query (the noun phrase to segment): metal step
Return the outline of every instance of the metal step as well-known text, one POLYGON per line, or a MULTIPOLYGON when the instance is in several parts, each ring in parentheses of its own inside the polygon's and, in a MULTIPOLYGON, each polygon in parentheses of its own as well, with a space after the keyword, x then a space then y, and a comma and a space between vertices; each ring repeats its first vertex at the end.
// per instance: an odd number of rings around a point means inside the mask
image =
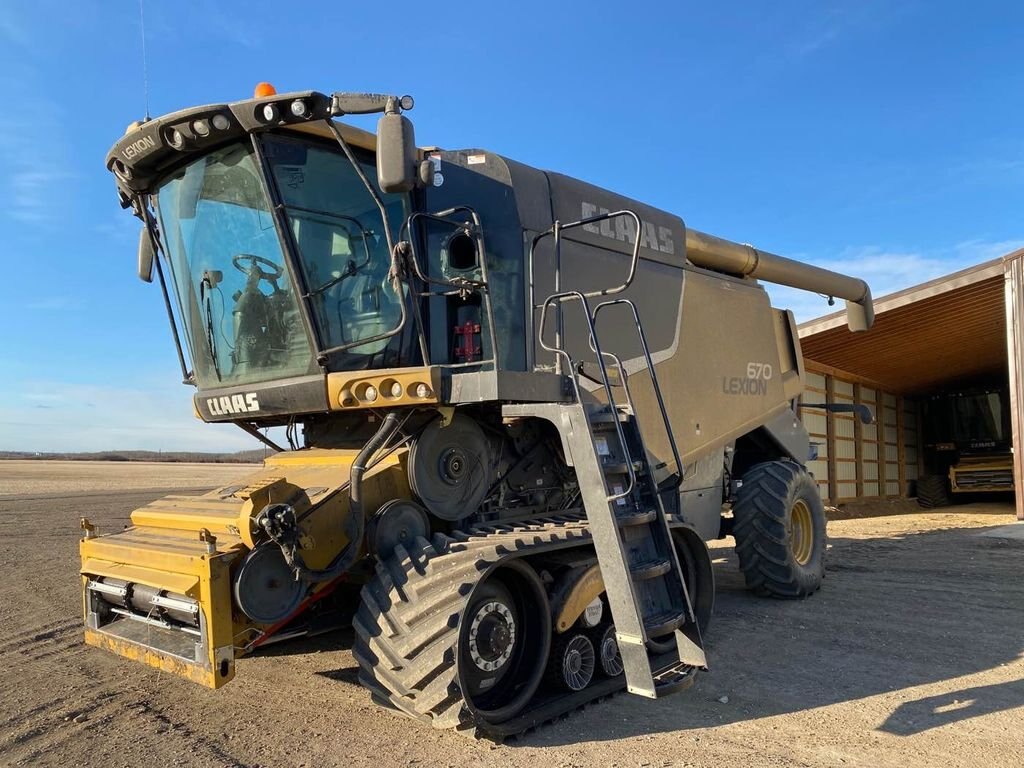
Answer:
POLYGON ((651 508, 644 510, 636 510, 618 513, 614 516, 620 527, 626 527, 638 525, 646 525, 656 520, 658 510, 651 508))
POLYGON ((602 430, 597 441, 591 419, 595 414, 578 403, 560 405, 564 419, 571 425, 568 441, 615 625, 629 691, 653 698, 682 688, 684 660, 688 669, 706 666, 697 628, 689 632, 693 615, 665 514, 650 469, 637 421, 631 418, 611 424, 612 430, 602 430), (668 635, 686 624, 689 637, 678 641, 678 651, 665 664, 661 658, 656 667, 647 640, 668 635), (629 471, 632 467, 634 484, 628 497, 620 498, 629 485, 629 471), (655 679, 665 666, 678 670, 655 679), (641 507, 629 498, 649 498, 641 507), (603 463, 610 454, 612 461, 603 463))
POLYGON ((669 559, 659 557, 631 564, 630 568, 630 572, 635 580, 646 580, 658 577, 667 573, 671 570, 672 564, 669 559))
MULTIPOLYGON (((601 467, 605 475, 627 475, 629 471, 629 465, 625 462, 611 462, 607 463, 602 463, 601 467)), ((633 461, 633 467, 634 475, 638 476, 647 474, 647 467, 646 463, 638 461, 633 461)))
POLYGON ((667 634, 682 626, 687 620, 687 611, 664 611, 652 616, 645 617, 644 622, 644 627, 648 635, 655 637, 667 634))
POLYGON ((692 686, 697 668, 692 665, 681 662, 677 662, 659 671, 654 675, 654 685, 657 696, 661 697, 684 690, 692 686))
POLYGON ((602 433, 608 431, 614 432, 614 425, 616 421, 623 423, 630 421, 633 417, 630 413, 620 410, 610 411, 606 407, 600 410, 594 411, 589 414, 590 421, 594 428, 594 433, 602 433))

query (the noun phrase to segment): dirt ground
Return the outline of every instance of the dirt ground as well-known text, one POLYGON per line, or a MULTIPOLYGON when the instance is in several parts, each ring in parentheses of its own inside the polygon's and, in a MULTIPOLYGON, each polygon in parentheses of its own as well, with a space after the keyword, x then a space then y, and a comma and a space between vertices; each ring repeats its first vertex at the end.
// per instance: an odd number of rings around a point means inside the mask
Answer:
POLYGON ((727 541, 715 546, 718 601, 708 641, 711 668, 688 693, 653 702, 622 694, 502 746, 430 729, 376 707, 355 683, 350 632, 297 642, 239 662, 236 680, 221 691, 210 691, 81 644, 77 547, 79 516, 86 515, 107 532, 121 528, 132 509, 172 488, 228 483, 252 468, 169 465, 96 465, 73 468, 0 461, 0 675, 0 765, 163 766, 545 766, 1021 766, 1024 762, 1024 536, 1007 505, 962 506, 952 511, 833 521, 825 589, 805 602, 759 600, 744 591, 727 541))
POLYGON ((24 501, 28 497, 57 494, 62 496, 107 493, 112 487, 122 491, 132 489, 206 489, 218 486, 257 470, 259 465, 233 464, 195 464, 152 462, 56 461, 27 460, 0 460, 0 499, 14 495, 24 501))

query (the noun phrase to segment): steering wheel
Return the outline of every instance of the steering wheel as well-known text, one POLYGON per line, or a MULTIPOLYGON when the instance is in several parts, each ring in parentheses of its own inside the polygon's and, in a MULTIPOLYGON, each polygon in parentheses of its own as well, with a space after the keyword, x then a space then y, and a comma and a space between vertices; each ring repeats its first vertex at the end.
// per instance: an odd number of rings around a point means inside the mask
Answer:
POLYGON ((256 277, 274 283, 283 276, 283 270, 281 266, 264 257, 250 254, 237 254, 232 259, 233 266, 248 277, 256 277))

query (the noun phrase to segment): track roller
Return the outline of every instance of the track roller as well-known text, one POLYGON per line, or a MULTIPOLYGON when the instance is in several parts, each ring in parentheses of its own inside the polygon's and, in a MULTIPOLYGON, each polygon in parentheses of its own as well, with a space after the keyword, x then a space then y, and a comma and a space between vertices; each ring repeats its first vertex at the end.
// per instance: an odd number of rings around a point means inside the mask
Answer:
POLYGON ((593 642, 585 632, 571 631, 560 636, 553 644, 549 664, 548 679, 553 686, 574 692, 582 691, 592 682, 597 665, 597 654, 593 642))
POLYGON ((610 624, 599 630, 597 637, 597 644, 598 668, 605 677, 613 678, 623 674, 624 668, 619 649, 614 625, 610 624))

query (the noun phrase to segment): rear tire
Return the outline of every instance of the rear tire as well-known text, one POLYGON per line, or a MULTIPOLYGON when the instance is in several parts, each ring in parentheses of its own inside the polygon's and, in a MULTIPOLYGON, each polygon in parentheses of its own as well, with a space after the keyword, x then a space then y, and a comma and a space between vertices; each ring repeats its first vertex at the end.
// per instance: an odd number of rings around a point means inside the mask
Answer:
POLYGON ((793 461, 781 460, 757 464, 745 474, 733 507, 734 524, 733 529, 739 563, 749 589, 760 595, 782 598, 803 598, 819 590, 824 576, 824 560, 826 545, 826 518, 816 482, 802 466, 793 461))
POLYGON ((939 475, 924 475, 917 481, 917 498, 919 506, 926 508, 949 507, 952 503, 946 477, 939 475))

